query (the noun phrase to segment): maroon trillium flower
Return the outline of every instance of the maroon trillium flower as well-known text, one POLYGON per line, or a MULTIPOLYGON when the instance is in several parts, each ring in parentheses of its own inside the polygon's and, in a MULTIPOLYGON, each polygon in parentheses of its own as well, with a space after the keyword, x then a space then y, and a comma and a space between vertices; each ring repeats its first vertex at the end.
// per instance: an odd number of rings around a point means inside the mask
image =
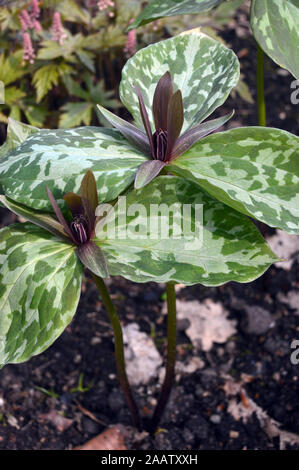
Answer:
POLYGON ((95 213, 98 204, 98 198, 95 178, 92 172, 88 170, 82 180, 81 187, 80 196, 70 191, 63 197, 72 215, 72 220, 68 223, 66 219, 63 215, 52 193, 48 187, 46 189, 50 201, 59 223, 61 225, 66 238, 76 246, 76 253, 83 265, 95 274, 101 277, 109 277, 107 265, 104 254, 101 249, 93 240, 95 236, 95 225, 97 220, 95 213))
POLYGON ((140 188, 146 185, 156 176, 161 172, 163 168, 191 148, 197 141, 206 136, 221 126, 231 118, 234 112, 222 117, 199 124, 180 135, 184 121, 184 112, 182 94, 180 90, 174 91, 171 74, 168 70, 159 80, 156 87, 153 99, 152 110, 155 127, 155 131, 153 132, 141 92, 135 84, 135 87, 139 102, 139 106, 142 120, 146 133, 135 126, 114 115, 100 106, 97 107, 116 129, 117 129, 134 145, 152 158, 139 166, 135 180, 135 188, 140 188))

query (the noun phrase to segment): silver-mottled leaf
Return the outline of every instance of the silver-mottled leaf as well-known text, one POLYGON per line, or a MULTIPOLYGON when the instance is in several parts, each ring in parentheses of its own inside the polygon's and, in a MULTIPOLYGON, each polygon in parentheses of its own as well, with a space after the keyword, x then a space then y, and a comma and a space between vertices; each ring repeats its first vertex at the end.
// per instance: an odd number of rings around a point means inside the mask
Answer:
POLYGON ((70 322, 76 310, 80 295, 83 267, 75 253, 75 247, 60 241, 44 230, 28 223, 12 225, 0 230, 0 364, 14 363, 26 361, 31 357, 42 352, 56 340, 70 322))
POLYGON ((213 198, 195 184, 181 178, 169 176, 159 176, 145 187, 139 190, 134 190, 129 193, 125 202, 127 218, 122 211, 124 200, 118 202, 118 213, 116 207, 108 213, 105 226, 102 221, 97 225, 95 242, 101 247, 106 257, 110 274, 119 275, 136 282, 166 282, 171 280, 189 285, 199 283, 209 286, 222 284, 229 281, 248 282, 258 277, 274 262, 278 259, 271 250, 254 225, 248 218, 213 198), (171 220, 167 216, 167 210, 176 211, 171 220), (185 228, 180 237, 178 230, 185 223, 185 228), (201 225, 200 211, 202 206, 203 212, 203 224, 201 225), (170 232, 164 224, 169 219, 170 232), (115 222, 115 234, 113 237, 113 222, 115 222))
POLYGON ((120 87, 120 96, 123 103, 132 114, 138 126, 143 128, 135 85, 139 88, 143 96, 150 119, 153 127, 152 104, 157 81, 169 70, 173 79, 175 92, 179 88, 182 92, 185 119, 183 131, 201 122, 225 101, 232 88, 237 84, 239 76, 239 62, 232 50, 197 30, 192 30, 177 36, 151 45, 137 52, 126 64, 123 69, 120 87))
POLYGON ((299 80, 299 0, 252 0, 251 5, 251 15, 250 20, 252 29, 255 37, 262 48, 276 63, 290 71, 299 80))
POLYGON ((197 183, 213 196, 241 212, 249 215, 271 226, 283 229, 289 233, 299 234, 299 138, 292 134, 278 129, 257 127, 244 127, 208 136, 176 160, 169 166, 169 170, 197 183))
POLYGON ((117 130, 86 126, 80 128, 65 130, 41 130, 37 133, 29 137, 13 151, 9 152, 0 162, 0 184, 5 195, 18 202, 36 209, 52 211, 51 205, 46 193, 46 184, 49 188, 59 204, 63 204, 63 195, 68 192, 79 193, 82 178, 88 169, 93 171, 96 179, 99 198, 101 202, 111 200, 116 197, 133 182, 138 166, 148 159, 130 144, 117 130))

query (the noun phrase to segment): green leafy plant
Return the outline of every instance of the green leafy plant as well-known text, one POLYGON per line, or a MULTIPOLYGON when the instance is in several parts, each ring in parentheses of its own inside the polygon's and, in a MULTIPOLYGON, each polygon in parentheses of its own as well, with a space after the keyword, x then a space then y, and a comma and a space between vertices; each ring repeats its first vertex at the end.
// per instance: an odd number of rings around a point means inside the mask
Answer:
MULTIPOLYGON (((276 128, 243 127, 202 137, 202 130, 215 129, 215 121, 201 122, 224 102, 239 78, 239 64, 234 52, 197 30, 152 45, 136 53, 125 65, 120 86, 120 97, 135 119, 135 127, 100 107, 102 114, 111 121, 116 129, 87 126, 69 130, 40 130, 10 120, 7 141, 0 153, 1 204, 31 222, 7 227, 0 231, 0 307, 2 314, 0 326, 0 363, 21 362, 41 352, 55 340, 70 321, 76 311, 84 265, 91 272, 109 316, 115 336, 115 355, 120 383, 136 426, 141 427, 139 412, 127 379, 124 356, 122 332, 116 311, 103 280, 104 276, 121 276, 132 281, 165 283, 168 312, 168 346, 165 381, 150 426, 151 431, 155 430, 165 408, 174 378, 176 347, 176 322, 175 283, 215 286, 229 281, 248 282, 262 275, 269 266, 278 260, 248 216, 293 233, 299 233, 298 192, 299 183, 298 164, 299 138, 276 128), (194 233, 198 223, 196 210, 199 206, 203 208, 201 227, 202 243, 191 243, 190 237, 175 237, 176 229, 190 225, 194 233), (173 215, 171 229, 155 230, 155 237, 151 237, 151 226, 163 227, 163 206, 173 215), (158 161, 163 163, 163 170, 143 179, 143 165, 158 161), (175 214, 175 206, 190 205, 190 212, 184 212, 178 223, 175 214), (124 236, 116 236, 106 227, 112 227, 124 236), (119 212, 125 198, 126 204, 125 213, 119 212), (183 151, 172 154, 178 145, 183 151), (132 187, 137 174, 137 187, 132 187)), ((226 122, 226 117, 217 122, 226 122)))
POLYGON ((7 2, 1 6, 0 17, 0 79, 5 85, 5 104, 1 105, 0 122, 7 123, 8 117, 40 127, 45 126, 68 128, 83 124, 88 125, 96 122, 95 104, 100 103, 114 110, 120 105, 115 93, 120 68, 126 60, 126 54, 132 54, 134 50, 126 52, 127 35, 126 30, 131 18, 140 8, 139 2, 134 0, 118 0, 113 8, 100 10, 95 0, 48 0, 44 2, 25 1, 7 2), (35 13, 33 5, 39 9, 35 13), (39 26, 33 26, 35 20, 39 26), (56 30, 54 29, 56 14, 56 30))

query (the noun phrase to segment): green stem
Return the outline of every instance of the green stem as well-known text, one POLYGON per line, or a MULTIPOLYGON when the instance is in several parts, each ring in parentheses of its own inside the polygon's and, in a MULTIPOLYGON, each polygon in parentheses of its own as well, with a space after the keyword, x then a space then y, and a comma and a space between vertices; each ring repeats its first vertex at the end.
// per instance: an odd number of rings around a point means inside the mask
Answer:
POLYGON ((167 404, 174 380, 175 374, 176 352, 176 303, 175 284, 171 282, 166 283, 167 305, 168 310, 167 323, 167 336, 168 344, 166 366, 166 372, 160 396, 151 421, 150 426, 150 431, 154 433, 158 425, 167 404))
POLYGON ((257 67, 256 71, 257 89, 257 93, 258 115, 258 122, 259 126, 266 126, 266 110, 264 90, 264 52, 257 43, 257 67))
POLYGON ((139 412, 127 377, 124 354, 124 348, 122 330, 120 322, 106 286, 102 278, 93 275, 93 278, 101 296, 101 298, 106 309, 113 329, 115 342, 115 354, 118 376, 121 388, 125 397, 134 424, 138 430, 141 430, 141 422, 139 412))

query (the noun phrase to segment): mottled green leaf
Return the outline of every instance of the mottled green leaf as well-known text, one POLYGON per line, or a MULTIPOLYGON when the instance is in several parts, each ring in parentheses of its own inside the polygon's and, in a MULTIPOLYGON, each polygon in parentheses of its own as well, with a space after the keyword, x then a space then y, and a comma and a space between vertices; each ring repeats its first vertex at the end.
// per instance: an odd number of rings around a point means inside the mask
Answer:
POLYGON ((176 160, 167 168, 175 173, 194 181, 216 198, 236 209, 266 223, 271 226, 280 228, 290 233, 299 234, 299 138, 292 134, 278 129, 255 127, 240 128, 208 136, 199 142, 182 156, 176 160))
POLYGON ((0 159, 9 152, 8 151, 15 148, 25 140, 29 136, 34 133, 38 132, 39 129, 29 125, 16 121, 12 118, 8 118, 7 136, 6 141, 0 148, 0 159))
POLYGON ((255 37, 262 48, 276 63, 290 71, 299 80, 299 0, 252 0, 251 5, 251 26, 255 37))
POLYGON ((18 202, 36 209, 53 211, 46 193, 46 185, 49 187, 58 203, 62 204, 63 195, 68 192, 78 193, 83 176, 89 168, 94 174, 96 179, 99 198, 101 202, 112 200, 133 182, 138 166, 146 160, 145 156, 130 145, 126 139, 116 130, 93 127, 84 127, 68 130, 41 130, 28 138, 18 147, 10 152, 0 160, 0 184, 5 195, 18 202))
POLYGON ((152 106, 155 89, 159 80, 168 70, 172 74, 174 90, 180 89, 182 93, 185 120, 183 130, 184 131, 199 123, 207 117, 225 101, 232 88, 237 84, 239 76, 239 62, 234 53, 224 45, 212 39, 198 30, 192 30, 177 36, 151 45, 137 52, 126 64, 123 69, 120 87, 120 96, 123 103, 133 115, 138 126, 143 128, 138 102, 138 97, 134 85, 138 87, 142 93, 152 126, 153 126, 152 106))
POLYGON ((179 15, 190 14, 205 12, 216 6, 225 0, 152 0, 143 10, 133 23, 130 25, 129 30, 144 25, 148 23, 156 20, 160 18, 179 15))
POLYGON ((0 230, 0 364, 23 362, 33 356, 42 352, 56 340, 70 322, 76 310, 80 295, 83 267, 75 253, 75 247, 60 241, 44 230, 27 223, 12 225, 0 230))
POLYGON ((171 280, 189 285, 199 283, 209 286, 222 284, 229 281, 249 282, 261 275, 277 258, 272 252, 252 222, 245 216, 216 200, 203 191, 195 184, 181 178, 169 176, 159 176, 144 188, 131 191, 126 197, 127 218, 121 209, 123 203, 119 201, 119 215, 114 205, 114 210, 105 208, 109 216, 99 222, 96 231, 96 242, 102 249, 107 260, 110 275, 119 275, 136 282, 166 282, 171 280), (180 211, 185 204, 192 205, 194 211, 183 213, 181 220, 173 215, 173 225, 170 220, 170 237, 168 230, 153 230, 151 224, 163 222, 158 210, 163 210, 162 203, 171 211, 175 203, 180 211), (186 226, 181 238, 174 236, 178 227, 191 220, 191 231, 195 231, 194 240, 186 235, 186 226), (202 244, 200 243, 201 237, 197 229, 201 221, 195 210, 196 204, 203 206, 202 244), (115 221, 115 237, 111 235, 111 223, 115 221), (158 216, 157 218, 153 212, 155 204, 158 216), (154 239, 155 234, 159 235, 154 239))

